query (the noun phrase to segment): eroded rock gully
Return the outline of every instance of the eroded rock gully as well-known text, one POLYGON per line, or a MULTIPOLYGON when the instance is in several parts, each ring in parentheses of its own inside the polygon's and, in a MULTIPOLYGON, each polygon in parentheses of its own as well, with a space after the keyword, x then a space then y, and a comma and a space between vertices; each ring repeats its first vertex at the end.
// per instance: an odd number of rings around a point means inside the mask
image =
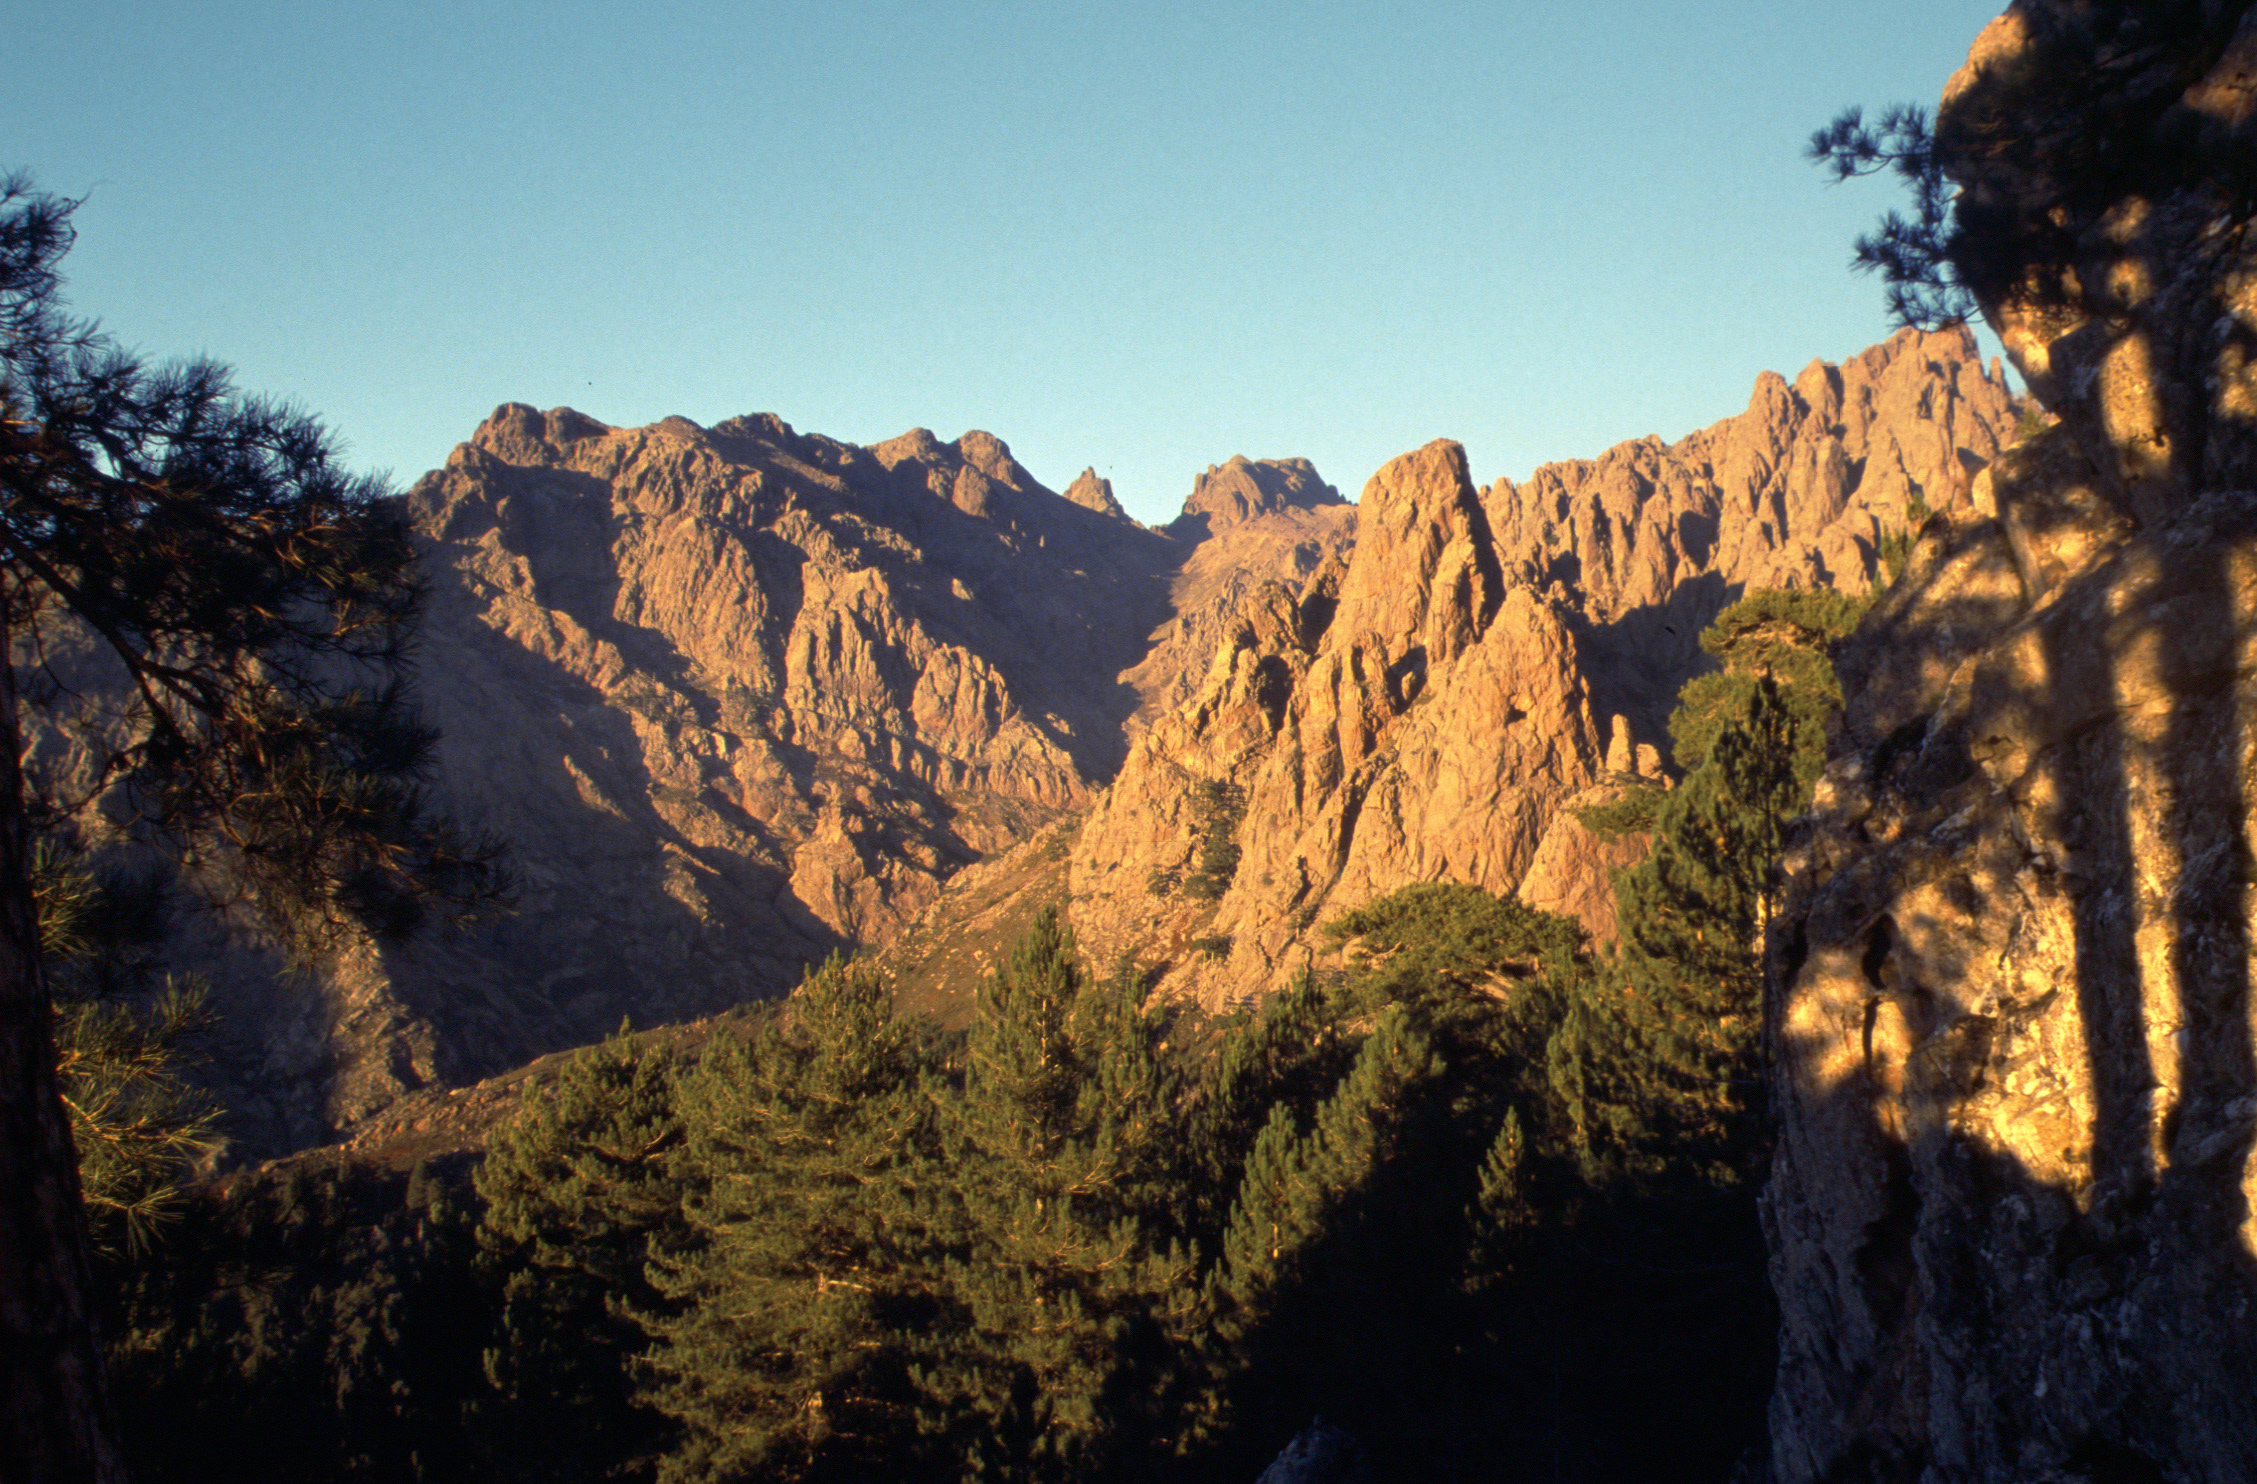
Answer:
POLYGON ((1787 1481, 2245 1480, 2257 1476, 2257 1033, 2251 999, 2253 801, 2257 801, 2257 373, 2248 227, 2257 26, 2248 7, 2023 4, 1987 28, 1947 93, 1937 130, 1946 165, 1967 187, 1954 263, 2061 424, 1976 476, 1968 507, 1930 524, 1906 579, 1869 617, 1840 661, 1850 702, 1812 815, 1793 840, 1786 910, 1772 945, 1771 1035, 1779 1145, 1766 1205, 1784 1331, 1772 1424, 1774 1473, 1787 1481))

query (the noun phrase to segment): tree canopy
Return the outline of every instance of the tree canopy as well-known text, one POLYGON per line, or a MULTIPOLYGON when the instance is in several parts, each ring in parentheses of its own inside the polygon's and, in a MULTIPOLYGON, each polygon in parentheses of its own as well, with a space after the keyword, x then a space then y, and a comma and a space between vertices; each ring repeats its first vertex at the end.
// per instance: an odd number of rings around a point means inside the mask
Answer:
POLYGON ((87 1239, 71 1137, 58 1100, 53 1010, 42 962, 31 857, 38 840, 156 850, 183 884, 250 915, 301 963, 353 933, 406 934, 432 909, 460 916, 494 900, 501 886, 494 848, 463 836, 429 808, 419 784, 436 736, 414 713, 405 683, 420 594, 406 521, 380 482, 346 472, 333 439, 312 416, 235 390, 227 369, 207 359, 151 365, 65 306, 60 269, 78 202, 0 178, 0 633, 9 663, 0 669, 0 1449, 39 1479, 119 1478, 88 1297, 87 1239), (27 741, 55 737, 25 764, 27 741))

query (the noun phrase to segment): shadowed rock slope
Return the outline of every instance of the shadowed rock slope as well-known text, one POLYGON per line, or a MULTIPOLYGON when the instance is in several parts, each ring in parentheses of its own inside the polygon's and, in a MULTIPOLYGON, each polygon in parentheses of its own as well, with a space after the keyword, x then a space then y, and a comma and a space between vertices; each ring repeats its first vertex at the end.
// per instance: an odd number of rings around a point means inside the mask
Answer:
POLYGON ((418 693, 443 735, 438 783, 449 806, 510 841, 521 882, 516 914, 472 936, 351 954, 305 985, 257 951, 200 941, 230 1026, 218 1062, 245 1152, 273 1153, 357 1128, 403 1094, 482 1076, 616 1027, 684 1019, 785 989, 827 951, 887 943, 962 869, 1087 808, 1122 759, 1130 719, 1151 697, 1182 688, 1168 657, 1192 655, 1247 563, 1270 563, 1288 582, 1307 565, 1309 505, 1353 515, 1308 467, 1232 462, 1233 475, 1281 495, 1273 509, 1236 512, 1223 532, 1156 533, 1127 518, 1092 472, 1059 496, 1032 479, 998 439, 977 431, 945 445, 921 429, 867 449, 798 433, 771 416, 613 430, 573 411, 504 406, 406 496, 430 576, 418 693), (1226 550, 1184 579, 1178 569, 1209 546, 1226 550))

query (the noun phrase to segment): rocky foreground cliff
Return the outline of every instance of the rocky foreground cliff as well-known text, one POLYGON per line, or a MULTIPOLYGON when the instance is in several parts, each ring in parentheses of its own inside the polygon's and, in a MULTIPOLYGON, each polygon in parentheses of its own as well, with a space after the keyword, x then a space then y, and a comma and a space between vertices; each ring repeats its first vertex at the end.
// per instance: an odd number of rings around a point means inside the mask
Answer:
POLYGON ((438 786, 453 809, 510 840, 520 881, 516 915, 468 936, 348 957, 308 990, 255 951, 210 949, 231 1031, 219 1063, 247 1150, 272 1152, 360 1128, 401 1096, 476 1079, 617 1027, 684 1019, 783 990, 829 950, 883 948, 909 999, 957 1014, 994 950, 1043 903, 1065 900, 1093 958, 1132 957, 1209 1004, 1263 992, 1322 954, 1320 923, 1370 897, 1420 879, 1470 880, 1612 930, 1606 871, 1640 846, 1591 837, 1568 812, 1632 774, 1666 774, 1664 719, 1710 615, 1749 585, 1828 583, 1863 591, 1910 508, 1963 505, 1971 477, 2015 437, 2016 406, 1963 333, 1900 337, 1841 364, 1760 378, 1747 411, 1667 446, 1652 438, 1479 489, 1458 447, 1440 442, 1395 461, 1350 505, 1304 461, 1231 459, 1198 477, 1182 516, 1162 530, 1130 521, 1094 472, 1053 493, 980 432, 945 444, 922 430, 867 448, 796 432, 771 416, 615 430, 572 411, 505 406, 407 496, 432 580, 418 685, 444 736, 438 786), (1203 870, 1210 843, 1235 864, 1203 870))
POLYGON ((1792 848, 1788 906, 1772 947, 1771 1038, 1780 1140, 1767 1205, 1783 1339, 1772 1416, 1774 1470, 1783 1481, 2248 1480, 2257 1473, 2257 1025, 2251 1000, 2257 775, 2257 271, 2248 188, 2257 147, 2257 16, 2247 4, 2158 7, 2022 1, 1984 31, 1947 91, 1935 133, 1943 164, 1964 189, 1949 260, 2060 425, 1976 475, 1969 503, 1931 521, 1907 573, 1840 657, 1849 705, 1811 817, 1792 848))

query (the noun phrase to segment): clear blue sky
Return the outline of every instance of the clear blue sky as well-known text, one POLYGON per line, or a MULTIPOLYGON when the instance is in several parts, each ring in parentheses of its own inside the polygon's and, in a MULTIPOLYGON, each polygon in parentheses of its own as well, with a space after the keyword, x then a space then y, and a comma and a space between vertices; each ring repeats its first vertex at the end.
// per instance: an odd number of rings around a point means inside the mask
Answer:
POLYGON ((7 9, 11 83, 0 95, 0 166, 31 167, 48 190, 87 196, 69 269, 74 305, 154 356, 207 352, 330 420, 358 462, 412 481, 502 401, 572 405, 615 425, 771 410, 800 428, 867 443, 916 427, 990 430, 1054 488, 1093 464, 1140 518, 1171 516, 1201 468, 1231 456, 1306 456, 1350 497, 1385 459, 1440 435, 1462 439, 1482 481, 1651 432, 1670 439, 1742 407, 1755 373, 1849 354, 1887 333, 1879 285, 1846 271, 1851 238, 1897 197, 1893 184, 1826 185, 1800 147, 1843 104, 1932 101, 2000 0, 1332 4, 944 3, 664 4, 23 0, 7 9))

